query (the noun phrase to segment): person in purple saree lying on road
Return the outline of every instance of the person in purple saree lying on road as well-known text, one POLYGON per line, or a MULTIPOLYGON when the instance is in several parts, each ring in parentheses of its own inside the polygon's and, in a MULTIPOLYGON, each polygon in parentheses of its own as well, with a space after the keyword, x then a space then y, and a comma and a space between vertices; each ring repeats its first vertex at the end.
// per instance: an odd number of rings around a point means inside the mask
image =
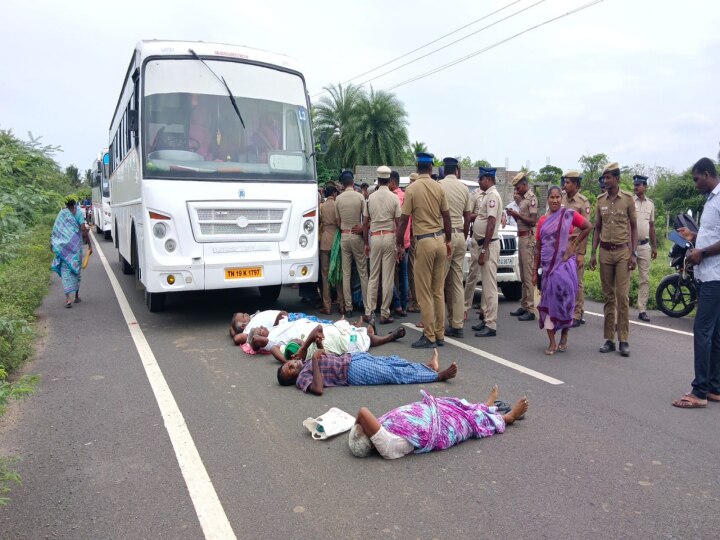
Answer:
POLYGON ((538 285, 538 269, 542 268, 541 281, 541 300, 538 306, 540 328, 546 330, 549 338, 549 346, 545 350, 545 355, 553 355, 556 351, 563 352, 567 351, 568 332, 573 323, 576 296, 578 287, 575 253, 575 249, 588 235, 591 228, 590 224, 583 216, 571 209, 561 207, 562 195, 559 186, 551 186, 548 193, 548 214, 541 216, 537 224, 535 256, 533 274, 533 285, 538 285), (570 236, 575 226, 581 230, 579 235, 571 240, 570 236), (555 333, 561 331, 560 344, 556 343, 555 333))
POLYGON ((497 400, 499 388, 495 385, 485 403, 471 403, 464 399, 452 397, 435 397, 421 390, 422 400, 396 408, 377 418, 365 407, 361 408, 357 416, 356 423, 351 430, 349 440, 350 451, 357 457, 368 457, 375 448, 384 459, 397 459, 408 454, 444 450, 472 438, 483 438, 503 433, 506 427, 524 416, 528 408, 528 399, 524 396, 512 407, 497 400))

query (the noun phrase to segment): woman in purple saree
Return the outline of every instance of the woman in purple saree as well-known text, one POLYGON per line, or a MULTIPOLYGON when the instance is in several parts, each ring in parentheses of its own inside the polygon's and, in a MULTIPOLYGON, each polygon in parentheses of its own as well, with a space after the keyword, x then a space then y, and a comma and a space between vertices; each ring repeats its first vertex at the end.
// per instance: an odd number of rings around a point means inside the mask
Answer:
POLYGON ((422 400, 396 408, 377 418, 365 407, 361 408, 357 416, 356 424, 351 430, 349 441, 351 452, 357 457, 366 457, 375 449, 384 459, 396 459, 411 453, 421 453, 444 450, 471 438, 482 438, 505 432, 506 427, 522 417, 528 409, 528 398, 524 397, 517 401, 515 405, 503 414, 497 408, 498 388, 496 384, 485 403, 471 403, 466 400, 452 397, 435 397, 421 390, 422 400))
POLYGON ((584 217, 570 209, 561 207, 562 194, 559 186, 551 186, 548 195, 548 213, 540 218, 537 225, 537 240, 532 284, 537 285, 538 268, 542 268, 541 300, 538 306, 540 328, 546 330, 549 338, 549 345, 544 354, 551 355, 558 351, 563 352, 567 350, 568 331, 572 324, 578 286, 575 255, 576 246, 587 237, 590 231, 590 224, 584 217), (570 236, 575 226, 582 230, 580 235, 570 242, 570 236), (561 331, 560 343, 556 344, 555 333, 561 331))

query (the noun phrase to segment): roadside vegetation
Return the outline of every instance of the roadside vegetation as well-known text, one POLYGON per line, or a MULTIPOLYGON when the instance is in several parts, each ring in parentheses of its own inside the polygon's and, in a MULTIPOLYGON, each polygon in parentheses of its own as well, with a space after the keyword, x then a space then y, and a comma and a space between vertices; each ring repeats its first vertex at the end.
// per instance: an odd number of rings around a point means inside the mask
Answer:
MULTIPOLYGON (((77 192, 80 186, 79 170, 70 166, 63 172, 52 157, 60 148, 42 144, 31 136, 29 141, 21 141, 10 131, 0 130, 0 416, 4 413, 8 400, 27 396, 32 393, 38 378, 33 375, 17 377, 12 373, 32 355, 37 332, 35 312, 48 291, 52 255, 48 245, 55 217, 68 193, 77 192)), ((13 469, 14 458, 0 458, 0 505, 6 504, 10 483, 20 483, 20 478, 13 469)))

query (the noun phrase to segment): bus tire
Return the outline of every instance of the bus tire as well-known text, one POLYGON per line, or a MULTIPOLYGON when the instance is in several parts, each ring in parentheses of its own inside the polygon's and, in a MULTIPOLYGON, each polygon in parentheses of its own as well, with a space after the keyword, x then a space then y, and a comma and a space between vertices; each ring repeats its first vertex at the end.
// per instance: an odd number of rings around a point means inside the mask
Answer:
POLYGON ((148 309, 152 313, 164 311, 165 307, 166 299, 166 293, 151 293, 146 290, 145 293, 145 302, 148 309))
POLYGON ((135 279, 135 286, 136 290, 141 290, 143 287, 141 280, 141 271, 139 261, 138 251, 136 238, 134 226, 131 233, 131 265, 134 271, 135 279))
POLYGON ((262 301, 269 304, 277 301, 281 291, 281 285, 273 285, 271 286, 263 286, 259 287, 260 296, 262 301))
POLYGON ((131 264, 126 261, 119 251, 118 252, 119 262, 121 266, 122 273, 125 275, 131 275, 133 272, 133 268, 131 264))

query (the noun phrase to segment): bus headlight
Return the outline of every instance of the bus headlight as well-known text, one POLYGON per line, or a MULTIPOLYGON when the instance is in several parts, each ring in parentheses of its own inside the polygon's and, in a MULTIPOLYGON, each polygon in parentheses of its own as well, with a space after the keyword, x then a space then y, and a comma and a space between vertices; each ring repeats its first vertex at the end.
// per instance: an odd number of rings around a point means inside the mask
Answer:
POLYGON ((314 229, 314 222, 311 220, 306 220, 303 225, 304 232, 308 235, 312 233, 314 229))
POLYGON ((160 239, 164 238, 167 233, 167 228, 165 224, 160 222, 156 223, 153 227, 153 234, 154 234, 156 238, 160 239))
POLYGON ((169 252, 171 253, 175 251, 176 247, 176 242, 172 239, 168 239, 165 243, 165 249, 169 252))
POLYGON ((308 239, 305 235, 301 235, 299 239, 299 243, 300 247, 305 248, 308 244, 308 239))

